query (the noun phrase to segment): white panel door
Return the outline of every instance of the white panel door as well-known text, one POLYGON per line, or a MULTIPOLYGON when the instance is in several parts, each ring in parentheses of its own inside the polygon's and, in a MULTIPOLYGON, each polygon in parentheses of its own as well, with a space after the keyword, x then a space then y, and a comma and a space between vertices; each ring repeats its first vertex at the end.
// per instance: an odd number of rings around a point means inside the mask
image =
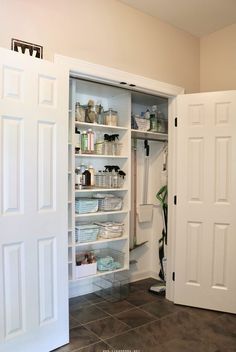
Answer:
POLYGON ((68 102, 68 78, 65 71, 58 65, 3 49, 0 50, 0 217, 0 352, 47 352, 68 342, 68 311, 67 248, 66 238, 67 228, 67 110, 68 102))
POLYGON ((236 91, 185 95, 177 97, 178 111, 177 144, 177 221, 176 226, 175 303, 228 312, 236 313, 236 256, 235 252, 236 246, 236 91))

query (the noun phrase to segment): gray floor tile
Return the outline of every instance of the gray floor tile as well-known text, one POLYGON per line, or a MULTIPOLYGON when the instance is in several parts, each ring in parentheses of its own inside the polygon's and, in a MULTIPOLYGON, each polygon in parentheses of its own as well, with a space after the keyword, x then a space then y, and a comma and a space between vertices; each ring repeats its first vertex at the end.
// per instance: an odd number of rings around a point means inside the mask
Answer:
POLYGON ((137 308, 136 308, 117 314, 116 317, 118 319, 132 328, 134 328, 148 323, 156 319, 155 317, 137 308))
POLYGON ((83 326, 81 326, 70 330, 70 343, 56 350, 58 352, 70 352, 78 350, 78 349, 100 341, 100 339, 94 334, 83 326))
POLYGON ((217 319, 218 318, 224 313, 220 312, 209 310, 192 307, 184 306, 179 306, 181 305, 177 306, 182 309, 195 316, 195 318, 201 320, 201 322, 206 322, 217 319))
POLYGON ((125 300, 118 302, 103 302, 98 304, 99 308, 100 308, 106 312, 112 315, 128 310, 134 308, 134 305, 125 300))
POLYGON ((109 351, 109 349, 110 347, 106 344, 103 342, 99 342, 101 343, 98 343, 91 345, 88 347, 83 348, 78 351, 79 352, 102 352, 109 351))
POLYGON ((75 327, 80 326, 80 325, 79 321, 71 316, 70 315, 69 322, 69 328, 71 329, 75 327))
MULTIPOLYGON (((217 346, 212 342, 210 345, 208 342, 204 342, 204 341, 199 342, 197 338, 196 339, 189 337, 190 338, 186 338, 182 338, 174 339, 170 341, 167 341, 166 343, 162 345, 165 351, 166 352, 217 352, 217 346)), ((219 349, 218 352, 220 352, 219 349)))
POLYGON ((95 293, 89 293, 91 294, 87 294, 83 296, 85 299, 91 303, 96 303, 103 302, 104 300, 104 299, 95 293))
POLYGON ((140 306, 141 309, 157 317, 157 318, 161 318, 165 316, 169 315, 181 310, 181 307, 177 306, 171 302, 166 300, 165 298, 161 298, 157 299, 153 302, 140 306))
POLYGON ((118 350, 131 350, 132 352, 137 349, 137 352, 147 352, 151 351, 160 352, 164 352, 163 348, 157 342, 154 346, 150 346, 147 340, 143 338, 143 337, 136 329, 128 332, 124 334, 114 337, 110 339, 106 340, 113 348, 115 351, 118 350), (155 347, 155 351, 153 348, 155 347))
POLYGON ((149 290, 149 288, 153 285, 158 283, 162 283, 162 282, 157 280, 153 278, 149 278, 147 279, 141 280, 131 283, 130 282, 130 286, 140 290, 149 290))
POLYGON ((129 328, 127 325, 116 319, 112 317, 107 317, 109 318, 101 319, 101 320, 86 324, 86 328, 87 328, 100 337, 100 338, 105 339, 109 338, 127 331, 129 328))
POLYGON ((81 308, 77 310, 71 312, 71 316, 76 319, 82 324, 85 324, 92 321, 103 318, 108 316, 104 311, 100 310, 97 306, 93 305, 90 306, 81 308))
POLYGON ((130 303, 136 306, 140 306, 146 304, 144 303, 149 303, 154 301, 159 298, 157 296, 144 291, 135 291, 130 293, 126 300, 130 303))

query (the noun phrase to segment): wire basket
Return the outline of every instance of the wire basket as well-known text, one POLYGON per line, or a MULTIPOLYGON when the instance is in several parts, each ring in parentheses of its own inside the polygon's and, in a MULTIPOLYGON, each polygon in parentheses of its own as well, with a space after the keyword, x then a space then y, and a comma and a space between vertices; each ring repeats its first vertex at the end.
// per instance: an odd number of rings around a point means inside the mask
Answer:
POLYGON ((109 222, 98 222, 100 223, 95 223, 99 226, 99 230, 98 237, 101 238, 106 239, 110 239, 120 237, 123 235, 124 225, 123 223, 109 222))
POLYGON ((98 236, 99 230, 100 229, 98 225, 90 224, 80 224, 82 225, 77 225, 75 228, 75 241, 79 243, 83 243, 96 241, 98 236))
POLYGON ((112 197, 107 197, 98 200, 98 210, 101 211, 117 211, 122 209, 123 205, 123 199, 118 197, 114 197, 116 196, 112 197))
POLYGON ((76 198, 75 203, 75 212, 80 214, 93 213, 98 211, 98 200, 94 198, 87 198, 83 197, 85 198, 76 198))

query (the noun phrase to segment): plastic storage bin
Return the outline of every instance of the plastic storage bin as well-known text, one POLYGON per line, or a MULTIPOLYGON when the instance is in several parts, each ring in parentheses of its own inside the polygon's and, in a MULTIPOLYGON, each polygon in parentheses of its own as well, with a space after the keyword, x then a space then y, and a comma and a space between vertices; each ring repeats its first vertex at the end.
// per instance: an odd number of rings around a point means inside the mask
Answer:
POLYGON ((123 268, 124 264, 124 253, 120 251, 114 250, 110 248, 105 248, 97 250, 94 251, 97 261, 97 270, 101 272, 110 271, 114 271, 123 268))
POLYGON ((76 278, 80 278, 89 276, 94 275, 97 273, 97 264, 95 255, 94 251, 90 251, 92 252, 80 252, 76 253, 76 263, 75 274, 76 278))
POLYGON ((108 301, 113 302, 119 301, 127 298, 129 294, 129 272, 127 271, 122 271, 124 272, 112 273, 106 274, 105 276, 96 278, 93 283, 95 290, 95 294, 100 297, 108 301))
POLYGON ((81 224, 76 226, 75 229, 75 241, 79 243, 82 243, 96 241, 97 239, 100 228, 98 225, 92 224, 88 224, 88 223, 86 224, 81 224))
POLYGON ((85 198, 76 198, 75 201, 75 212, 79 214, 94 213, 98 211, 98 200, 94 198, 87 198, 83 197, 85 198))
POLYGON ((92 264, 88 264, 76 265, 76 269, 75 272, 76 278, 80 278, 89 276, 94 275, 96 275, 97 271, 97 263, 90 263, 92 264))

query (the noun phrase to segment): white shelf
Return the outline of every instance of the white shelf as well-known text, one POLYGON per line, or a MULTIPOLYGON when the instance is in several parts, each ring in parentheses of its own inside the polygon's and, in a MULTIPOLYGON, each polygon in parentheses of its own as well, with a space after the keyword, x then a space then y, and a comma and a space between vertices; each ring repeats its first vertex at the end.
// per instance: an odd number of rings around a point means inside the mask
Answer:
POLYGON ((108 192, 112 191, 113 192, 128 191, 128 189, 126 188, 88 188, 86 189, 77 189, 74 191, 76 195, 77 194, 82 193, 99 192, 99 193, 104 192, 108 192))
POLYGON ((104 276, 108 274, 119 272, 130 269, 127 267, 129 266, 125 266, 121 268, 116 270, 110 271, 98 272, 94 275, 90 275, 85 277, 78 278, 74 280, 70 280, 71 282, 74 281, 79 281, 92 278, 104 276))
POLYGON ((127 154, 126 156, 120 155, 105 155, 89 154, 75 154, 75 157, 88 158, 104 158, 121 159, 126 159, 128 158, 127 154))
POLYGON ((158 141, 168 141, 168 134, 162 133, 153 132, 149 131, 142 131, 134 129, 132 129, 131 132, 131 136, 132 138, 145 140, 145 139, 149 140, 158 141))
POLYGON ((75 217, 75 219, 86 217, 96 216, 96 217, 107 215, 109 215, 124 214, 129 212, 126 210, 120 210, 118 211, 112 211, 102 212, 98 212, 82 214, 77 214, 76 212, 75 217))
POLYGON ((96 241, 90 242, 81 243, 77 243, 76 242, 75 247, 81 247, 91 245, 95 245, 103 243, 115 242, 116 241, 127 240, 128 238, 128 236, 123 236, 119 237, 110 239, 100 239, 96 241))
POLYGON ((117 126, 113 126, 101 124, 97 124, 82 122, 75 121, 75 126, 79 127, 90 128, 99 129, 110 130, 123 131, 127 131, 128 129, 127 127, 117 126))

